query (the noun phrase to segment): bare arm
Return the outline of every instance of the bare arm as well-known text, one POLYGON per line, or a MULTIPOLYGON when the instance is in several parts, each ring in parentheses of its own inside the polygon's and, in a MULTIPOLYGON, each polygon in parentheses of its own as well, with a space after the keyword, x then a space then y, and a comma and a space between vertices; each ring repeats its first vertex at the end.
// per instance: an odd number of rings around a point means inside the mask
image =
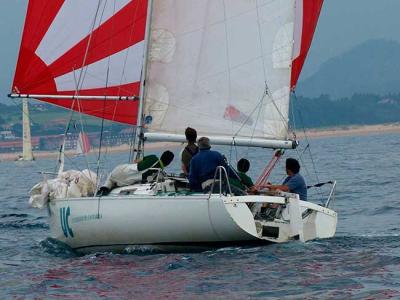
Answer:
POLYGON ((189 173, 185 165, 182 163, 181 168, 182 172, 186 175, 189 175, 189 173))
POLYGON ((287 185, 273 185, 270 184, 266 185, 267 188, 271 190, 279 190, 285 192, 289 192, 289 186, 287 185))

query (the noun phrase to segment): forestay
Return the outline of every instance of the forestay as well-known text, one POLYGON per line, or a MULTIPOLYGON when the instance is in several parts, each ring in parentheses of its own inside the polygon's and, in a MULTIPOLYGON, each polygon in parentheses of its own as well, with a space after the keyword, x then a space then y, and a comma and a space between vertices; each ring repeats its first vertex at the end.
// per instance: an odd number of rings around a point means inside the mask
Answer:
POLYGON ((143 67, 145 43, 145 34, 148 0, 116 0, 112 1, 78 0, 54 0, 50 1, 30 0, 28 7, 18 61, 12 91, 16 94, 35 94, 41 100, 91 115, 129 124, 136 124, 138 112, 141 76, 143 67), (53 97, 44 98, 39 95, 49 95, 53 97), (78 97, 78 100, 65 95, 78 97), (96 96, 84 98, 79 96, 96 96))
POLYGON ((172 133, 182 133, 185 127, 189 125, 197 129, 201 134, 243 137, 252 137, 284 140, 288 138, 288 117, 290 92, 296 83, 310 45, 323 0, 160 0, 154 0, 151 22, 151 34, 148 66, 146 82, 145 115, 145 124, 152 131, 172 133))

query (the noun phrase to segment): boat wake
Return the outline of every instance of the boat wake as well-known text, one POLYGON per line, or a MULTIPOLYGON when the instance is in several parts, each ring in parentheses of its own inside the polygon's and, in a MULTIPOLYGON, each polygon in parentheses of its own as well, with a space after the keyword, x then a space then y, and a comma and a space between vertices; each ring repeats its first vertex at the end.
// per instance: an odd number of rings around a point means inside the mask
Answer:
POLYGON ((46 253, 50 254, 56 257, 67 258, 76 257, 81 256, 77 253, 70 247, 64 243, 52 238, 47 238, 39 243, 40 248, 46 253))

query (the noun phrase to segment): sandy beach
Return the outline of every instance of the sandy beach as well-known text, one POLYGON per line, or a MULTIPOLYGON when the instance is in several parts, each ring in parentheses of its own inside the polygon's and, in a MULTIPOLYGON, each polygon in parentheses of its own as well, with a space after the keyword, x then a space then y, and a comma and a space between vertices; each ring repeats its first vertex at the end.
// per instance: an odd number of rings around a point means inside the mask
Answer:
MULTIPOLYGON (((396 132, 400 132, 400 123, 393 123, 391 124, 370 125, 360 126, 346 126, 329 128, 315 129, 310 129, 306 130, 306 134, 302 131, 297 131, 297 138, 300 140, 306 137, 310 139, 317 138, 331 137, 364 135, 396 132)), ((181 147, 181 143, 168 143, 159 142, 155 143, 150 143, 146 144, 146 150, 172 149, 181 147)), ((34 154, 36 159, 45 158, 55 158, 59 155, 57 151, 35 151, 34 154)), ((122 146, 110 147, 104 150, 104 152, 115 153, 122 152, 126 152, 130 150, 130 145, 120 145, 122 146)), ((15 152, 13 153, 0 153, 0 161, 12 161, 16 159, 20 153, 15 152)), ((65 152, 67 156, 75 156, 75 150, 70 150, 65 152)), ((96 152, 96 148, 91 151, 96 152)))
MULTIPOLYGON (((306 134, 308 138, 322 138, 327 137, 350 136, 376 134, 383 133, 400 132, 400 123, 393 123, 389 124, 368 125, 358 126, 353 125, 351 126, 345 126, 328 128, 314 129, 310 129, 306 130, 306 134)), ((302 131, 298 130, 297 135, 298 138, 301 139, 305 136, 302 131)))

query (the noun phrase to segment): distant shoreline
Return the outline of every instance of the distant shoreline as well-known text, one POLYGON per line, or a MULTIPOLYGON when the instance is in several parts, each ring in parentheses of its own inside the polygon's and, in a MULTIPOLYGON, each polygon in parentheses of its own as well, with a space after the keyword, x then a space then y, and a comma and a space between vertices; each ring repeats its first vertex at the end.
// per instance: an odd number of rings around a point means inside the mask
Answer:
MULTIPOLYGON (((368 125, 359 126, 355 125, 316 129, 306 129, 306 135, 309 139, 331 137, 350 136, 354 136, 375 134, 382 133, 400 132, 400 123, 394 123, 390 124, 368 125)), ((159 142, 155 143, 150 143, 146 144, 146 149, 155 150, 180 147, 181 143, 174 143, 159 142)), ((58 151, 35 151, 34 155, 36 159, 43 158, 56 158, 58 155, 58 151)), ((110 147, 104 150, 104 152, 113 153, 126 152, 130 150, 130 145, 122 145, 120 146, 110 147)), ((16 152, 10 153, 0 153, 0 161, 14 161, 20 153, 16 152)), ((297 132, 297 138, 300 139, 306 138, 304 132, 297 132)), ((72 156, 75 154, 75 150, 68 150, 65 155, 72 156)), ((96 148, 91 151, 96 152, 96 148)))
MULTIPOLYGON (((342 126, 326 128, 321 128, 307 129, 306 134, 308 138, 323 138, 328 137, 351 136, 366 135, 382 133, 400 132, 400 123, 392 123, 388 124, 366 125, 356 125, 342 126)), ((296 136, 299 138, 303 138, 305 137, 304 133, 299 131, 296 136)))
MULTIPOLYGON (((146 144, 146 149, 151 150, 156 150, 160 149, 173 148, 181 145, 178 143, 172 143, 158 142, 156 143, 150 143, 146 144)), ((104 148, 101 153, 113 153, 130 152, 130 145, 124 143, 123 145, 111 147, 104 148)), ((35 159, 46 158, 57 158, 59 154, 59 151, 34 151, 34 155, 35 159)), ((22 153, 16 152, 12 152, 10 153, 0 153, 0 161, 16 161, 18 157, 22 153)), ((76 150, 66 150, 65 155, 69 157, 76 155, 76 150)), ((99 152, 96 148, 90 151, 91 154, 99 152)))

